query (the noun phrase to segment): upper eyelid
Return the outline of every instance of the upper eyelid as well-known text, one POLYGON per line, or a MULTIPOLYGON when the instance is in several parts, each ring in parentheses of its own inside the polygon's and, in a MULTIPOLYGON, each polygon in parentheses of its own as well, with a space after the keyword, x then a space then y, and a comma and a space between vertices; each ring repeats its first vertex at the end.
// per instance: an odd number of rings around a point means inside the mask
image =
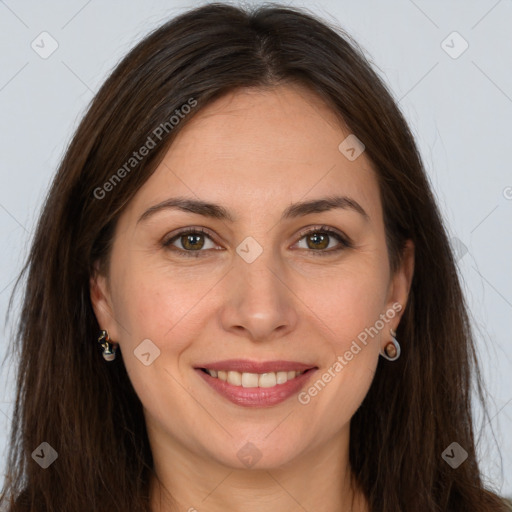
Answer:
POLYGON ((335 228, 323 225, 315 225, 308 227, 304 228, 298 232, 298 236, 303 237, 311 233, 319 232, 320 233, 326 232, 331 235, 336 235, 343 239, 348 241, 348 237, 344 233, 339 230, 335 228))
POLYGON ((202 228, 191 226, 193 227, 184 228, 171 236, 167 235, 163 236, 162 243, 165 245, 170 244, 171 241, 173 241, 179 237, 186 234, 203 234, 207 236, 214 242, 216 237, 209 232, 206 228, 202 228))

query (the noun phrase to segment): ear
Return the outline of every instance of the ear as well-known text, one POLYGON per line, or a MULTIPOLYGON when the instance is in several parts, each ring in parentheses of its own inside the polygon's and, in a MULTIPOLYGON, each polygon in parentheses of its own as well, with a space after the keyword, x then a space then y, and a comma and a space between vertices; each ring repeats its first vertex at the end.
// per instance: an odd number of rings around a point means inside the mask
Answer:
POLYGON ((398 313, 390 323, 391 327, 396 331, 407 302, 414 272, 415 250, 414 244, 411 240, 407 240, 402 253, 402 259, 401 264, 392 277, 389 289, 387 308, 392 308, 398 313), (398 303, 401 309, 396 308, 398 303))
POLYGON ((93 275, 90 278, 90 296, 93 309, 100 328, 108 331, 110 339, 115 342, 119 339, 119 329, 118 324, 115 319, 110 288, 108 278, 99 271, 99 265, 95 264, 93 275))

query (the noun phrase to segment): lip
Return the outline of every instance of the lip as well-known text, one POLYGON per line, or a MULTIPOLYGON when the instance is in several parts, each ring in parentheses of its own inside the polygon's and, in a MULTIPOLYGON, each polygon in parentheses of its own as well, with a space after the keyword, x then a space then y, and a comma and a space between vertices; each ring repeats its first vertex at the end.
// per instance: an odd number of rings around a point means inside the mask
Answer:
MULTIPOLYGON (((276 405, 283 402, 300 391, 310 379, 317 369, 309 367, 308 371, 283 384, 277 384, 273 387, 265 388, 256 387, 250 388, 245 388, 241 386, 235 386, 219 379, 211 376, 199 368, 194 369, 200 376, 211 388, 236 405, 247 407, 268 407, 276 405)), ((280 368, 284 370, 282 366, 280 368)))
POLYGON ((235 359, 206 363, 195 366, 195 369, 205 368, 205 369, 233 371, 237 371, 241 373, 263 373, 283 371, 305 371, 317 367, 314 365, 291 361, 279 360, 260 362, 248 360, 235 359))

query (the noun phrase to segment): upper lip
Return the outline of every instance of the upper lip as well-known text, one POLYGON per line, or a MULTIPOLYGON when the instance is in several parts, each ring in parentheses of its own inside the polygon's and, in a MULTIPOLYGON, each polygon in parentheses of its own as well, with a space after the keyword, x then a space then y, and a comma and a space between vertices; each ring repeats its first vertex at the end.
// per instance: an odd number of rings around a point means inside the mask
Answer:
POLYGON ((235 371, 242 373, 263 373, 283 371, 304 371, 309 369, 316 368, 315 365, 291 361, 279 360, 258 362, 256 361, 237 359, 231 359, 229 360, 219 361, 207 363, 196 366, 197 369, 202 368, 220 371, 220 370, 235 371))

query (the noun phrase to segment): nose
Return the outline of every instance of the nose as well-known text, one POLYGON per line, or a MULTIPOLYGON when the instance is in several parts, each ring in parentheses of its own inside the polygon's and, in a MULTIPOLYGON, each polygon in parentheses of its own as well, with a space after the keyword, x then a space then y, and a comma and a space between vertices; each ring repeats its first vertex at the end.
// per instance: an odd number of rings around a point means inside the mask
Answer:
POLYGON ((299 301, 288 284, 286 269, 279 260, 274 251, 268 249, 263 251, 257 259, 249 263, 237 255, 224 283, 225 291, 225 300, 221 308, 220 319, 225 331, 234 333, 240 336, 244 336, 252 341, 269 341, 284 336, 296 328, 298 317, 297 306, 299 301))

